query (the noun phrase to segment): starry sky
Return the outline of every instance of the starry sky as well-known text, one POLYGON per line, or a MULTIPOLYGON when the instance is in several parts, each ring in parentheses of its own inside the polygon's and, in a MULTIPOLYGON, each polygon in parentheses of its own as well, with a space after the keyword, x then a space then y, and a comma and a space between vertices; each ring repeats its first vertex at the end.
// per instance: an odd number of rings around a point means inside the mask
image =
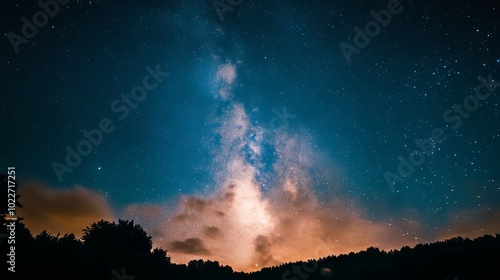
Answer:
POLYGON ((15 166, 23 208, 18 211, 34 234, 46 228, 53 234, 69 232, 80 234, 83 228, 100 219, 134 219, 153 236, 154 245, 167 249, 174 262, 184 263, 192 259, 214 259, 237 270, 249 271, 286 262, 366 249, 370 246, 388 249, 445 239, 458 235, 470 237, 500 232, 500 69, 499 4, 491 1, 343 1, 173 1, 169 0, 113 1, 44 0, 40 1, 3 1, 0 8, 2 33, 0 118, 2 122, 0 172, 7 173, 7 166, 15 166))

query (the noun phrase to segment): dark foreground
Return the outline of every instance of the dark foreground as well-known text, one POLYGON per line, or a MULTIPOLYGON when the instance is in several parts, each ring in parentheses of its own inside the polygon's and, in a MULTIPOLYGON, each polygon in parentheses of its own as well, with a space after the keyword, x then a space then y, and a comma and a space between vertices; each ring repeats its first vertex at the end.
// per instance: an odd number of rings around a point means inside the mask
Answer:
MULTIPOLYGON (((337 256, 332 256, 307 262, 288 263, 249 274, 234 272, 231 267, 219 265, 216 261, 193 260, 187 265, 172 264, 166 252, 162 249, 152 249, 151 237, 139 226, 130 221, 121 220, 117 223, 104 221, 98 222, 85 229, 82 240, 77 240, 73 234, 57 237, 44 232, 34 237, 22 223, 16 222, 15 267, 13 273, 7 269, 15 263, 8 263, 8 254, 12 255, 11 248, 5 235, 0 240, 2 267, 0 279, 63 279, 67 280, 90 279, 116 280, 193 279, 246 279, 300 280, 331 279, 385 279, 436 279, 440 280, 491 279, 500 279, 500 235, 492 236, 488 235, 472 240, 459 237, 431 244, 420 244, 413 248, 404 247, 399 250, 385 252, 372 247, 360 252, 337 256)), ((2 233, 6 232, 6 223, 3 219, 2 233)))

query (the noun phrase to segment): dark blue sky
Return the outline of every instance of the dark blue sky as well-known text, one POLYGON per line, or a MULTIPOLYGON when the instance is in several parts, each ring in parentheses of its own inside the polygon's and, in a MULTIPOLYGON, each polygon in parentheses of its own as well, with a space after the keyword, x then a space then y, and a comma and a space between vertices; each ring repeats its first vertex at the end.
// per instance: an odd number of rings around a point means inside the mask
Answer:
POLYGON ((174 213, 181 196, 212 198, 227 182, 245 177, 256 184, 264 202, 291 181, 300 189, 304 184, 321 205, 335 204, 339 200, 351 206, 347 212, 376 223, 405 220, 417 221, 420 226, 413 235, 429 240, 442 237, 445 231, 466 235, 499 229, 500 160, 499 95, 500 68, 499 4, 448 0, 429 3, 385 1, 244 1, 224 12, 222 21, 211 1, 70 1, 59 8, 27 43, 11 43, 12 33, 22 36, 23 16, 33 23, 33 15, 42 9, 36 1, 2 3, 1 84, 0 118, 3 122, 0 167, 16 166, 19 182, 37 182, 57 191, 71 190, 77 185, 104 197, 117 218, 131 205, 160 205, 174 213), (53 167, 54 161, 66 166, 67 145, 76 151, 79 142, 86 139, 82 131, 96 129, 104 118, 108 118, 115 130, 103 134, 103 140, 69 172, 64 172, 60 181, 53 167), (443 133, 432 154, 415 153, 413 159, 420 162, 413 173, 395 184, 393 193, 383 174, 388 171, 398 176, 399 155, 408 160, 414 150, 421 151, 414 141, 430 138, 436 128, 443 133), (378 33, 347 60, 340 43, 356 47, 357 26, 363 31, 374 19, 370 11, 390 10, 389 6, 399 9, 384 26, 367 31, 378 33), (144 86, 143 78, 158 69, 167 73, 147 81, 158 85, 131 109, 122 98, 138 86, 144 86), (226 163, 240 156, 252 172, 226 163), (475 91, 480 82, 477 76, 496 81, 475 91))

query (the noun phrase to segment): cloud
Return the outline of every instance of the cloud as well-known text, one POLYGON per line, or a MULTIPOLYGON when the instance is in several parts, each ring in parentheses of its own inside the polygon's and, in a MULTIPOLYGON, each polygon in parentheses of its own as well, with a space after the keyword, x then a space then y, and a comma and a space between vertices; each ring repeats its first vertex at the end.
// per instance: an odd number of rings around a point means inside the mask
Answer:
POLYGON ((180 252, 188 254, 201 255, 210 255, 212 254, 208 251, 204 245, 202 240, 198 238, 189 238, 184 241, 175 241, 171 243, 169 247, 171 251, 176 252, 180 252))
POLYGON ((219 228, 218 227, 210 226, 206 226, 204 229, 204 234, 208 237, 213 238, 217 238, 222 236, 222 234, 219 228))
POLYGON ((106 198, 98 193, 81 186, 77 186, 71 189, 63 190, 57 190, 49 186, 33 181, 19 185, 19 192, 24 207, 18 209, 19 216, 24 217, 24 222, 33 234, 37 234, 44 230, 46 230, 52 234, 57 234, 74 233, 77 237, 81 237, 84 228, 102 219, 107 220, 115 220, 106 198))
POLYGON ((202 212, 208 204, 210 202, 194 197, 190 197, 186 198, 185 203, 188 207, 200 212, 202 212))

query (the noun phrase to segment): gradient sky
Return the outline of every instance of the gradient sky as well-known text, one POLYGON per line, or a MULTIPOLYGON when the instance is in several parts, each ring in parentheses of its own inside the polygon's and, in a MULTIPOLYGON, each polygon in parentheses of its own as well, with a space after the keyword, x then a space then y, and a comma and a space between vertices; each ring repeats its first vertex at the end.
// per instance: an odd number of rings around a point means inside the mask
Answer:
POLYGON ((33 15, 43 9, 34 1, 1 3, 1 88, 0 117, 2 124, 0 172, 15 165, 24 207, 20 214, 34 234, 46 228, 52 233, 76 232, 98 219, 134 219, 152 235, 155 246, 166 248, 175 263, 207 257, 246 271, 285 262, 365 249, 370 246, 388 249, 460 235, 469 237, 500 232, 500 102, 499 4, 490 2, 440 1, 425 4, 418 1, 232 1, 218 5, 219 13, 212 1, 72 1, 59 6, 31 38, 13 44, 9 39, 23 34, 23 17, 33 23, 33 15), (90 146, 92 151, 71 168, 66 161, 67 146, 76 151, 85 134, 104 125, 106 132, 90 146), (389 9, 397 10, 384 25, 373 25, 374 13, 389 9), (355 34, 369 25, 373 36, 368 43, 355 34), (141 101, 126 100, 134 91, 141 101), (407 170, 411 160, 416 165, 411 175, 407 170), (342 49, 353 51, 348 58, 342 49), (395 185, 386 181, 389 173, 395 185), (414 141, 426 143, 422 149, 414 141))

